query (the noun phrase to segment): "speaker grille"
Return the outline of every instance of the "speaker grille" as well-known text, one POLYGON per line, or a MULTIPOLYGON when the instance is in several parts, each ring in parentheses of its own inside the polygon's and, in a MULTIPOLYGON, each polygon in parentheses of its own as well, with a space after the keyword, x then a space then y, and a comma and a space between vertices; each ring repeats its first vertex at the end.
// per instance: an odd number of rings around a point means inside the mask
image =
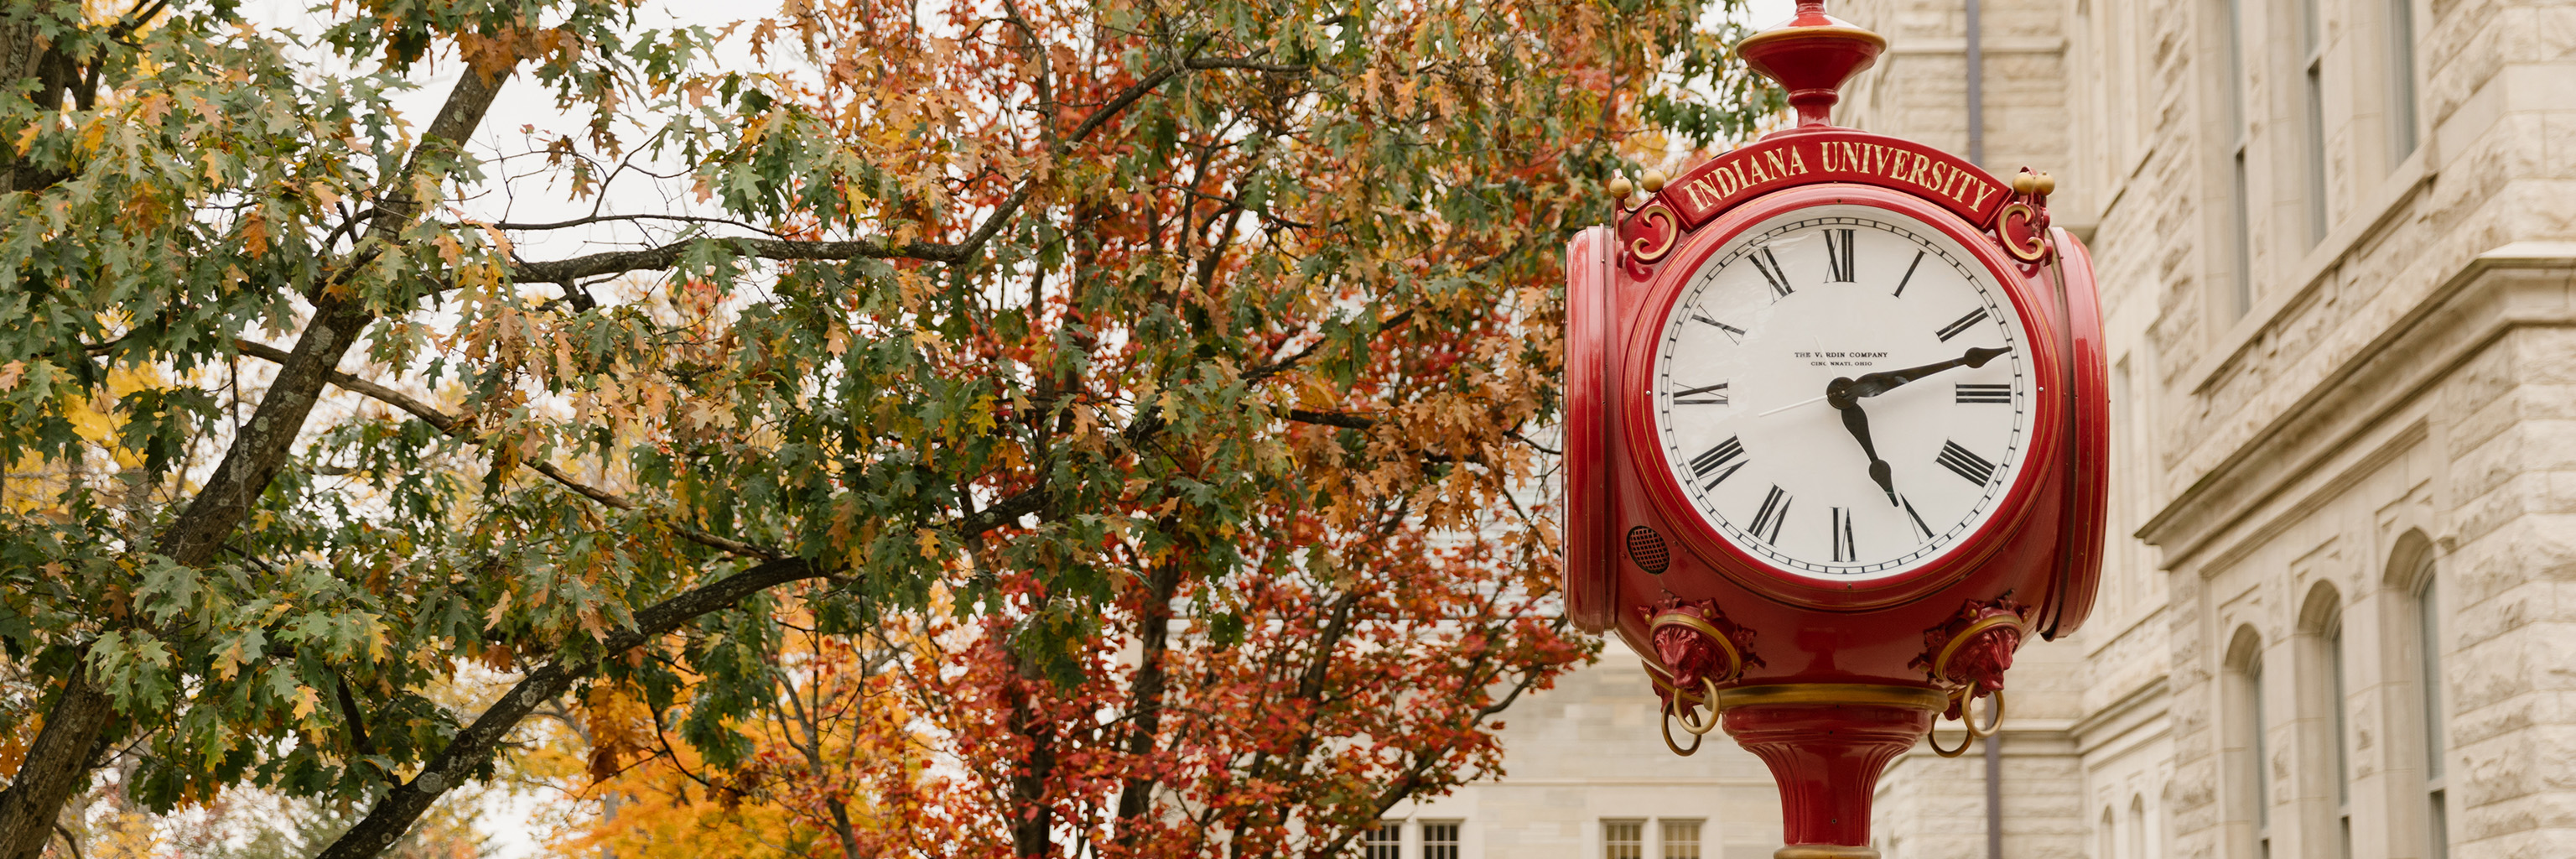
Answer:
POLYGON ((1669 553, 1665 540, 1653 529, 1643 526, 1634 526, 1627 532, 1627 548, 1632 561, 1649 574, 1661 574, 1668 568, 1669 553))

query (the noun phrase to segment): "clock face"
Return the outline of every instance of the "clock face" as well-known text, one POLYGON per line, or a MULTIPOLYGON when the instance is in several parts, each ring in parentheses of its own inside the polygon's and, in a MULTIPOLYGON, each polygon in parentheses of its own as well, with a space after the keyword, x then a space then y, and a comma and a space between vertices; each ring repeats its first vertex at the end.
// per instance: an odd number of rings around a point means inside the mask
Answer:
POLYGON ((1939 560, 1996 514, 2022 467, 2030 443, 2036 386, 2028 335, 2002 284, 1955 239, 1914 217, 1870 205, 1836 204, 1804 208, 1753 224, 1691 272, 1662 326, 1651 377, 1654 427, 1666 464, 1690 505, 1721 539, 1782 571, 1849 583, 1898 577, 1939 560))

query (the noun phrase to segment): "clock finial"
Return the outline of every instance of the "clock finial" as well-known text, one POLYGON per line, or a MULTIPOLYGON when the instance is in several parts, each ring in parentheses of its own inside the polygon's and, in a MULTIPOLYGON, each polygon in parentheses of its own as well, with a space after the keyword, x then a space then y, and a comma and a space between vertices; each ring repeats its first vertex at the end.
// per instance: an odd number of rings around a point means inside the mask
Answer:
POLYGON ((1798 129, 1830 126, 1830 110, 1839 99, 1839 87, 1853 75, 1869 67, 1886 46, 1884 37, 1826 14, 1823 0, 1799 0, 1795 17, 1785 24, 1748 36, 1736 49, 1749 67, 1787 88, 1789 104, 1798 112, 1798 129))

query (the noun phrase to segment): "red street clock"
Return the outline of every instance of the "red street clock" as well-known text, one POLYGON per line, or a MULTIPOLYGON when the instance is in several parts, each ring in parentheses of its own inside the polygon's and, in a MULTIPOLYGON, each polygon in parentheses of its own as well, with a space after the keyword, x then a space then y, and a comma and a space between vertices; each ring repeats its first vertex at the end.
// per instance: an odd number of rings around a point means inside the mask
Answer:
POLYGON ((2049 176, 2025 170, 2010 181, 1917 143, 1835 127, 1825 120, 1839 84, 1884 49, 1880 37, 1830 17, 1811 0, 1791 23, 1747 38, 1738 53, 1788 89, 1800 124, 1695 166, 1669 182, 1650 172, 1637 199, 1622 180, 1620 224, 1586 230, 1568 246, 1565 584, 1569 613, 1588 630, 1614 629, 1643 655, 1664 701, 1666 742, 1685 755, 1718 726, 1767 761, 1782 786, 1789 844, 1778 857, 1868 857, 1868 800, 1884 763, 1926 738, 1937 717, 1964 719, 1973 738, 1997 727, 2004 672, 2025 637, 2069 634, 2085 620, 2098 576, 2108 429, 2099 315, 2089 256, 2073 237, 2048 225, 2049 176), (1970 703, 1991 696, 1985 719, 1970 718, 1970 703))

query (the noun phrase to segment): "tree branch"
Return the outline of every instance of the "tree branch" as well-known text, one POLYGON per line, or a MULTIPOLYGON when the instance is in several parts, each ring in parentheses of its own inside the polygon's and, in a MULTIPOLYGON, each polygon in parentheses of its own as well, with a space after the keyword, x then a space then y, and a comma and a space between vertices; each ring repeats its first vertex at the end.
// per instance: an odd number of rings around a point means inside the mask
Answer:
POLYGON ((603 657, 642 646, 699 616, 733 606, 749 596, 780 584, 830 575, 825 568, 799 557, 765 562, 734 575, 693 588, 636 612, 634 627, 609 634, 594 651, 572 655, 561 654, 521 680, 506 695, 454 735, 449 744, 427 762, 417 776, 386 793, 361 820, 320 852, 314 859, 373 859, 411 828, 439 797, 487 765, 502 740, 522 719, 594 671, 603 657))
MULTIPOLYGON (((360 394, 403 410, 445 434, 481 446, 485 441, 467 434, 463 420, 443 413, 398 391, 333 369, 324 376, 334 386, 360 394)), ((725 551, 771 560, 784 557, 785 552, 729 539, 703 531, 666 515, 655 513, 656 518, 685 539, 725 551)), ((604 505, 621 510, 644 511, 642 505, 622 495, 586 484, 548 463, 539 461, 522 463, 564 487, 604 505)), ((236 340, 236 346, 242 354, 282 364, 290 355, 282 350, 252 341, 236 340)))
MULTIPOLYGON (((800 241, 737 237, 696 239, 637 250, 605 252, 562 260, 517 264, 512 279, 522 283, 552 283, 569 287, 578 279, 636 271, 668 268, 694 248, 709 242, 727 246, 738 255, 785 261, 847 261, 861 259, 909 259, 927 262, 960 263, 973 258, 1003 227, 1034 192, 1034 177, 1026 177, 965 240, 953 244, 915 241, 897 245, 870 239, 838 241, 800 241)), ((1182 71, 1193 69, 1244 68, 1250 59, 1201 59, 1194 56, 1211 37, 1203 36, 1191 43, 1181 61, 1145 76, 1084 117, 1067 136, 1055 142, 1049 154, 1060 157, 1118 115, 1182 71)))

